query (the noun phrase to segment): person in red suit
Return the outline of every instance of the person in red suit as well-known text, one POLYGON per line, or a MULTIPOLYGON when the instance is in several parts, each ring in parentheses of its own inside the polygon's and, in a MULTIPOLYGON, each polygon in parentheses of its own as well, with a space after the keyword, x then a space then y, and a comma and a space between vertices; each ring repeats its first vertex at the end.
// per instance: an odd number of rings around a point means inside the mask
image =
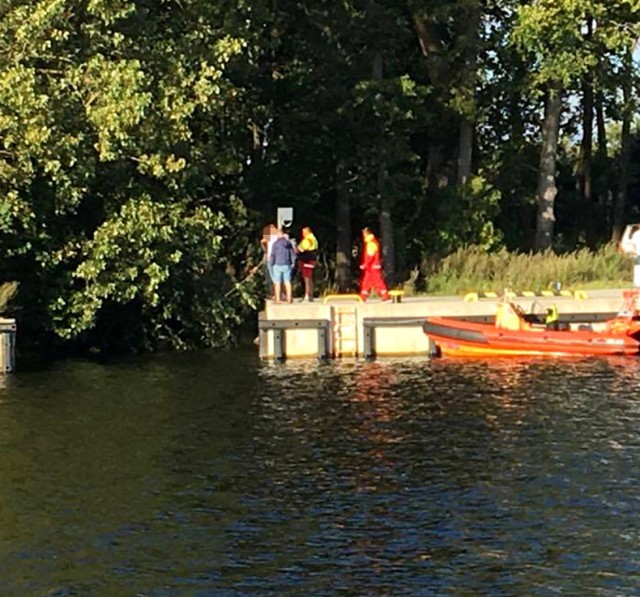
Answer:
POLYGON ((362 261, 360 267, 362 271, 362 276, 360 282, 360 296, 364 302, 369 296, 371 290, 375 290, 382 300, 386 301, 390 300, 388 290, 382 276, 382 268, 380 248, 380 244, 369 228, 365 227, 362 231, 363 241, 362 261))

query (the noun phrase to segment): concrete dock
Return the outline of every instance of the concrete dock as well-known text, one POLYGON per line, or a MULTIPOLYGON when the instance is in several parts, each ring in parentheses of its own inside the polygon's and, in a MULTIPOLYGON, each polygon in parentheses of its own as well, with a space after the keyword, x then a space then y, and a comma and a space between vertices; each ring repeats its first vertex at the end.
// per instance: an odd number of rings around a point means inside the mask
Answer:
MULTIPOLYGON (((438 296, 398 297, 399 302, 383 302, 373 298, 363 304, 355 295, 332 296, 317 299, 312 303, 295 301, 291 304, 277 304, 268 300, 259 316, 259 352, 262 359, 309 358, 369 358, 389 356, 430 355, 434 349, 422 329, 423 320, 429 316, 444 316, 470 321, 492 322, 500 299, 484 298, 468 301, 462 296, 438 296)), ((547 307, 556 304, 561 322, 574 323, 602 321, 613 318, 623 305, 623 292, 631 288, 618 288, 549 296, 516 296, 511 299, 529 313, 543 315, 547 307)))

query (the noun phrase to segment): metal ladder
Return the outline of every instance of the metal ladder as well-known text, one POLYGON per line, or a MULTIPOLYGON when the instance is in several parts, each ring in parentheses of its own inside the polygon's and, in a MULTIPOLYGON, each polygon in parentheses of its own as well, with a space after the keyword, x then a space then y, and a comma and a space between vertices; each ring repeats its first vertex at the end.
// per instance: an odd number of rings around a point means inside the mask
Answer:
POLYGON ((358 352, 357 315, 357 308, 353 305, 335 305, 333 308, 333 335, 335 354, 336 359, 346 356, 356 357, 358 352))

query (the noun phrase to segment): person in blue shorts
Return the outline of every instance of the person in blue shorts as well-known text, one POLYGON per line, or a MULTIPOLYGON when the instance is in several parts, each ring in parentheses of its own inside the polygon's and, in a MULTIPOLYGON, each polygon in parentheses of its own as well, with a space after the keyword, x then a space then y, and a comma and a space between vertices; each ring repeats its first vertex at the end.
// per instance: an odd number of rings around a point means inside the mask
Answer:
POLYGON ((273 244, 269 259, 274 285, 275 302, 280 304, 281 298, 282 286, 284 286, 287 303, 292 303, 292 274, 293 268, 296 262, 296 252, 290 240, 281 227, 277 233, 278 238, 273 244))
POLYGON ((267 298, 273 298, 273 276, 271 270, 270 259, 271 249, 277 237, 277 227, 273 224, 269 224, 264 227, 260 243, 264 253, 264 263, 265 287, 267 294, 267 298))

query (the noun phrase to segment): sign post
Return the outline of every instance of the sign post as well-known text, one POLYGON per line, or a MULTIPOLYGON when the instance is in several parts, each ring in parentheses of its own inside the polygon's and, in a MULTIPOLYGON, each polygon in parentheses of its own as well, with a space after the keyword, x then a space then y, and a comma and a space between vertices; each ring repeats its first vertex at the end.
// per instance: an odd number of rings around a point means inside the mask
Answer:
POLYGON ((278 228, 286 229, 292 226, 294 217, 293 214, 293 207, 277 207, 277 224, 278 228))

